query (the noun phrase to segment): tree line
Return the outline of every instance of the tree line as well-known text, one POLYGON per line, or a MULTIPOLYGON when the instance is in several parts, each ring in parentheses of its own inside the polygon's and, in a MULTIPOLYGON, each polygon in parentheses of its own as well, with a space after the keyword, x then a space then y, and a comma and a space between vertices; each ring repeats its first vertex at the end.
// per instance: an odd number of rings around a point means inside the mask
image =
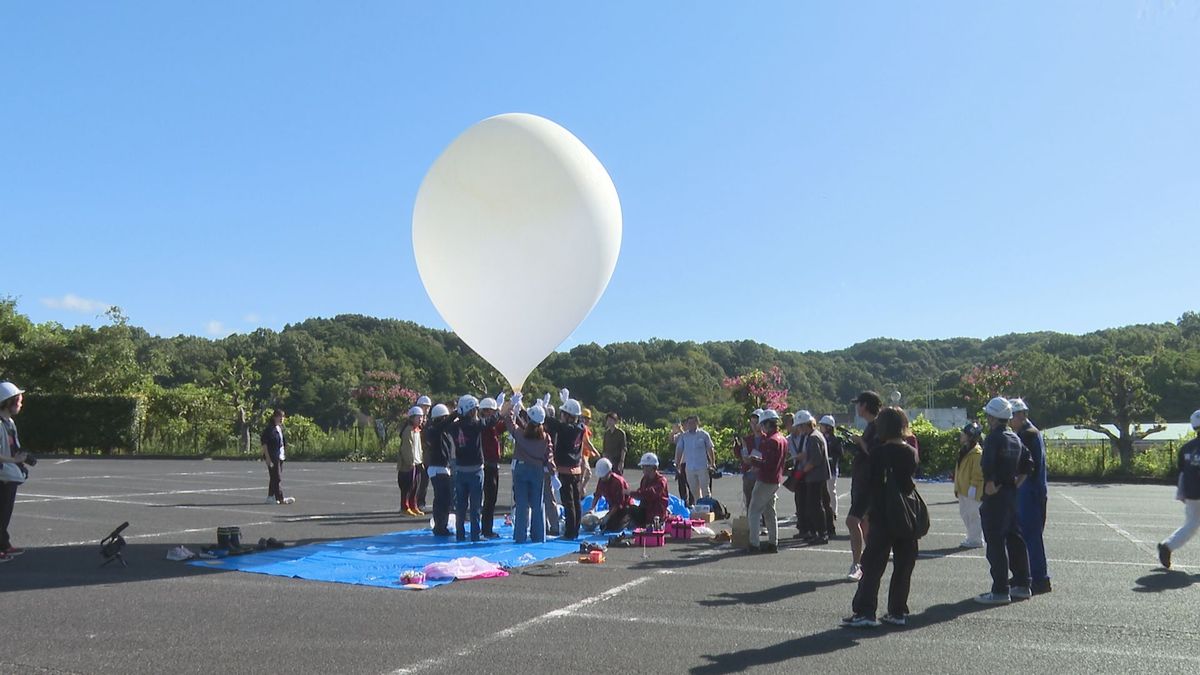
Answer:
MULTIPOLYGON (((529 378, 527 391, 555 391, 565 386, 587 406, 656 428, 694 413, 713 426, 738 427, 751 401, 743 385, 747 379, 767 374, 791 406, 826 412, 849 411, 848 400, 860 390, 901 391, 905 407, 966 407, 973 413, 990 394, 1022 395, 1030 402, 1039 425, 1117 423, 1114 447, 1131 453, 1139 422, 1185 420, 1200 404, 1200 313, 1187 312, 1175 322, 1128 326, 1075 335, 1047 332, 1013 334, 984 339, 897 340, 877 337, 837 351, 785 351, 751 340, 703 342, 664 340, 583 345, 551 354, 529 378)), ((13 298, 0 298, 0 375, 34 392, 145 396, 147 404, 146 434, 174 435, 204 443, 234 435, 246 442, 268 407, 279 406, 324 430, 347 428, 367 414, 379 420, 402 414, 406 398, 416 391, 447 401, 465 392, 494 395, 507 386, 500 375, 452 333, 404 321, 353 315, 309 319, 276 331, 264 328, 219 339, 194 336, 157 337, 134 325, 119 308, 112 307, 97 326, 31 322, 13 298)))

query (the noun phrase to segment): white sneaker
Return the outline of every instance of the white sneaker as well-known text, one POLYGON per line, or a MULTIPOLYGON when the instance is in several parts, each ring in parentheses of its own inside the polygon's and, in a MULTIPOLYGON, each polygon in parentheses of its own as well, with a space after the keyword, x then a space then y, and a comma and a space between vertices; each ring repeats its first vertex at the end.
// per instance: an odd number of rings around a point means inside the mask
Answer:
POLYGON ((1006 594, 1000 594, 988 592, 979 595, 974 598, 977 603, 988 605, 1001 605, 1008 604, 1012 601, 1010 595, 1006 594))
POLYGON ((278 502, 275 497, 271 496, 267 497, 264 503, 267 504, 277 504, 278 502))
POLYGON ((847 576, 848 579, 856 581, 861 580, 863 574, 862 570, 861 565, 857 564, 852 564, 848 573, 847 576))
POLYGON ((282 501, 281 503, 286 504, 292 504, 296 501, 294 497, 285 497, 282 501))

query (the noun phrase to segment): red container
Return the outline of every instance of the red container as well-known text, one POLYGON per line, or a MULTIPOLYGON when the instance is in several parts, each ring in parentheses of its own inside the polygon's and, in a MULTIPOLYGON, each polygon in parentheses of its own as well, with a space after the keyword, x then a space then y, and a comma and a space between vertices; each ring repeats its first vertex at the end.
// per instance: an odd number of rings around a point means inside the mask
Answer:
POLYGON ((635 540, 635 546, 656 547, 664 546, 665 540, 666 532, 662 530, 656 531, 639 528, 634 530, 635 540))

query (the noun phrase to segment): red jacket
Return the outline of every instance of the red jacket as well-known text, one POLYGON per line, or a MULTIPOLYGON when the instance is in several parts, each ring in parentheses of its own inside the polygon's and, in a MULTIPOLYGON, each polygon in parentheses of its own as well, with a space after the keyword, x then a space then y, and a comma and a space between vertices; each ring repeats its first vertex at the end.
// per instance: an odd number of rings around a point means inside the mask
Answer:
POLYGON ((620 509, 629 506, 629 498, 624 493, 629 487, 627 481, 619 474, 611 473, 605 477, 598 480, 593 498, 593 505, 601 497, 605 498, 609 510, 620 509))
POLYGON ((631 496, 639 499, 644 511, 647 522, 652 521, 656 516, 665 521, 668 509, 669 497, 667 478, 657 471, 652 474, 648 474, 643 477, 638 490, 634 491, 631 496))
POLYGON ((764 458, 757 464, 757 481, 772 484, 780 484, 783 480, 785 462, 788 454, 788 441, 777 431, 773 436, 761 438, 758 449, 764 458))
POLYGON ((502 439, 506 429, 503 420, 499 415, 489 425, 485 427, 481 435, 483 455, 485 463, 492 464, 497 464, 501 461, 502 439))

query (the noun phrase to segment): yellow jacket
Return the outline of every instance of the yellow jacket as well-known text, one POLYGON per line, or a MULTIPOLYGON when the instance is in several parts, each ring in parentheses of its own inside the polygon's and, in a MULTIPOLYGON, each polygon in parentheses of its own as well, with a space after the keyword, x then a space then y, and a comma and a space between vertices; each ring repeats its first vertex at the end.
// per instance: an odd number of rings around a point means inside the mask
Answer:
POLYGON ((984 481, 981 463, 982 459, 982 447, 977 443, 972 450, 960 461, 954 474, 954 492, 956 497, 969 495, 971 486, 975 488, 973 496, 976 501, 982 501, 984 481))

